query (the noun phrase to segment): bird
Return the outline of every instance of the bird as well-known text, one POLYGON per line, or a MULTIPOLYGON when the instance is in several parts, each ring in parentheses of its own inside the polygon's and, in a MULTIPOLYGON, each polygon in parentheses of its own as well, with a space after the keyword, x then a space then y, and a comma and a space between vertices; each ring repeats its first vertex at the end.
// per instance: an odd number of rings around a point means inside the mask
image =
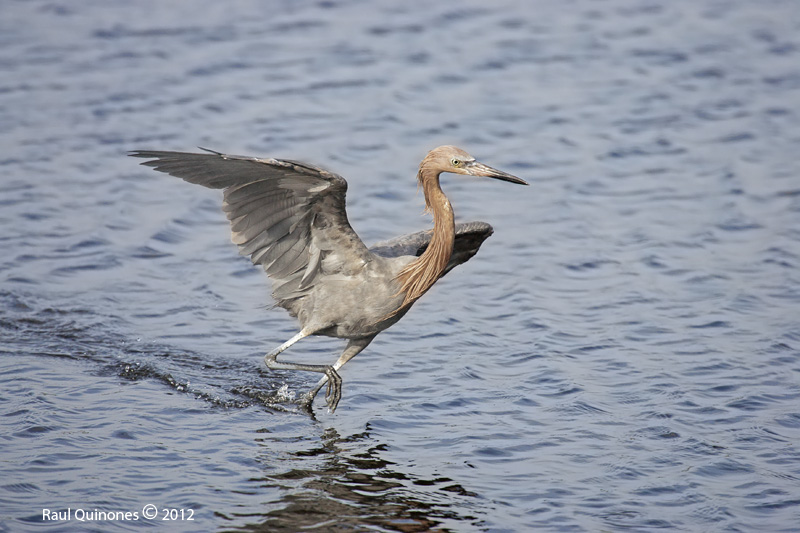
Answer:
POLYGON ((315 386, 299 400, 309 411, 318 392, 327 384, 325 400, 330 412, 335 412, 342 395, 341 367, 367 347, 377 334, 395 324, 437 280, 475 255, 484 241, 494 232, 492 226, 484 222, 455 223, 454 211, 439 182, 442 173, 490 178, 528 186, 525 180, 483 164, 461 149, 450 145, 434 148, 422 159, 417 174, 418 187, 423 190, 426 212, 431 212, 434 227, 367 247, 351 227, 346 211, 347 182, 343 177, 317 166, 292 160, 229 155, 200 147, 205 153, 141 150, 129 151, 130 156, 148 159, 141 164, 198 185, 223 191, 222 207, 231 225, 231 240, 239 247, 239 253, 264 269, 272 284, 272 298, 300 322, 299 332, 264 356, 265 364, 270 370, 297 370, 324 374, 315 386), (300 340, 311 335, 347 339, 345 348, 333 365, 296 363, 278 359, 279 355, 300 340))

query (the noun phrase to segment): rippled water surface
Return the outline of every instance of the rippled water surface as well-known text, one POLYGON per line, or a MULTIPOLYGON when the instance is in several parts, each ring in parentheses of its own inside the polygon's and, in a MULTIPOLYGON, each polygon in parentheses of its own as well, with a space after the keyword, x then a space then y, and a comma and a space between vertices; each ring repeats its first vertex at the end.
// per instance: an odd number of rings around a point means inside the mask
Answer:
MULTIPOLYGON (((800 520, 800 4, 793 0, 449 2, 58 1, 4 1, 0 17, 0 530, 132 530, 147 526, 182 530, 345 531, 796 531, 800 520), (333 416, 318 404, 312 417, 292 400, 316 382, 315 374, 266 371, 262 355, 297 332, 293 319, 272 306, 264 274, 235 253, 218 194, 141 167, 125 153, 134 149, 191 150, 198 145, 229 152, 300 159, 323 165, 348 177, 350 222, 368 244, 429 226, 413 176, 426 150, 445 143, 461 145, 481 160, 531 181, 531 188, 444 176, 443 184, 460 220, 486 220, 496 229, 477 256, 444 278, 407 316, 343 369, 344 398, 333 416), (139 519, 77 522, 78 512, 136 512, 139 519), (184 521, 162 522, 164 509, 185 510, 184 521), (72 513, 68 520, 43 521, 44 510, 72 513), (160 510, 155 521, 141 516, 148 503, 160 510)), ((343 343, 326 338, 305 340, 290 349, 291 359, 332 363, 343 343)))

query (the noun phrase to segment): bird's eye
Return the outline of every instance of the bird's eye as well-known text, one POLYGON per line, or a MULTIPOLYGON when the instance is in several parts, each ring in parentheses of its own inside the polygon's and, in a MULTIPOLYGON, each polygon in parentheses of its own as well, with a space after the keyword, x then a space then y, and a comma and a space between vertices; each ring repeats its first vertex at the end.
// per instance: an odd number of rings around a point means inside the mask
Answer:
POLYGON ((460 167, 462 163, 462 161, 454 158, 454 159, 451 160, 452 165, 455 167, 460 167))

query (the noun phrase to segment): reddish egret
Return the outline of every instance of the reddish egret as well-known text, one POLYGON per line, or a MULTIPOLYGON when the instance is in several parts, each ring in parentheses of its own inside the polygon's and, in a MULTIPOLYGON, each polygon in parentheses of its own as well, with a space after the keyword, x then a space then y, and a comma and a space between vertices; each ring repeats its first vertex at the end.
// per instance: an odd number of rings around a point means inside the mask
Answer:
POLYGON ((440 174, 447 173, 487 177, 527 185, 524 180, 480 163, 463 150, 452 146, 443 146, 430 151, 420 164, 417 178, 424 192, 426 209, 433 214, 434 229, 396 238, 368 249, 350 226, 345 209, 346 180, 340 176, 317 167, 296 161, 227 155, 209 150, 204 154, 139 150, 129 155, 150 159, 142 164, 192 183, 224 191, 223 208, 231 224, 232 238, 241 253, 262 266, 273 282, 273 298, 301 323, 301 330, 297 334, 265 356, 267 368, 318 372, 324 375, 313 389, 303 397, 303 403, 309 406, 320 389, 327 383, 326 402, 332 413, 341 399, 341 379, 337 370, 368 346, 377 334, 397 322, 438 279, 473 256, 493 231, 491 226, 481 221, 455 225, 452 207, 440 186, 440 174), (294 363, 276 360, 283 351, 310 334, 348 339, 348 344, 334 365, 294 363))

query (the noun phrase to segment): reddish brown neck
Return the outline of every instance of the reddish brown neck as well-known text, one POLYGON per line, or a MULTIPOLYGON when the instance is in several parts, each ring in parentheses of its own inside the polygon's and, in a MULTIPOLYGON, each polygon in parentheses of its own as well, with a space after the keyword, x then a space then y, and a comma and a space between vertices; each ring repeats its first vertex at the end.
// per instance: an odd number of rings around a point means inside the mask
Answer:
POLYGON ((427 210, 432 212, 434 223, 432 238, 425 252, 419 257, 404 267, 396 278, 401 284, 400 293, 406 293, 401 309, 410 305, 424 294, 439 278, 443 274, 452 254, 455 234, 454 215, 452 208, 439 183, 439 172, 426 168, 424 161, 417 176, 423 188, 427 210))

